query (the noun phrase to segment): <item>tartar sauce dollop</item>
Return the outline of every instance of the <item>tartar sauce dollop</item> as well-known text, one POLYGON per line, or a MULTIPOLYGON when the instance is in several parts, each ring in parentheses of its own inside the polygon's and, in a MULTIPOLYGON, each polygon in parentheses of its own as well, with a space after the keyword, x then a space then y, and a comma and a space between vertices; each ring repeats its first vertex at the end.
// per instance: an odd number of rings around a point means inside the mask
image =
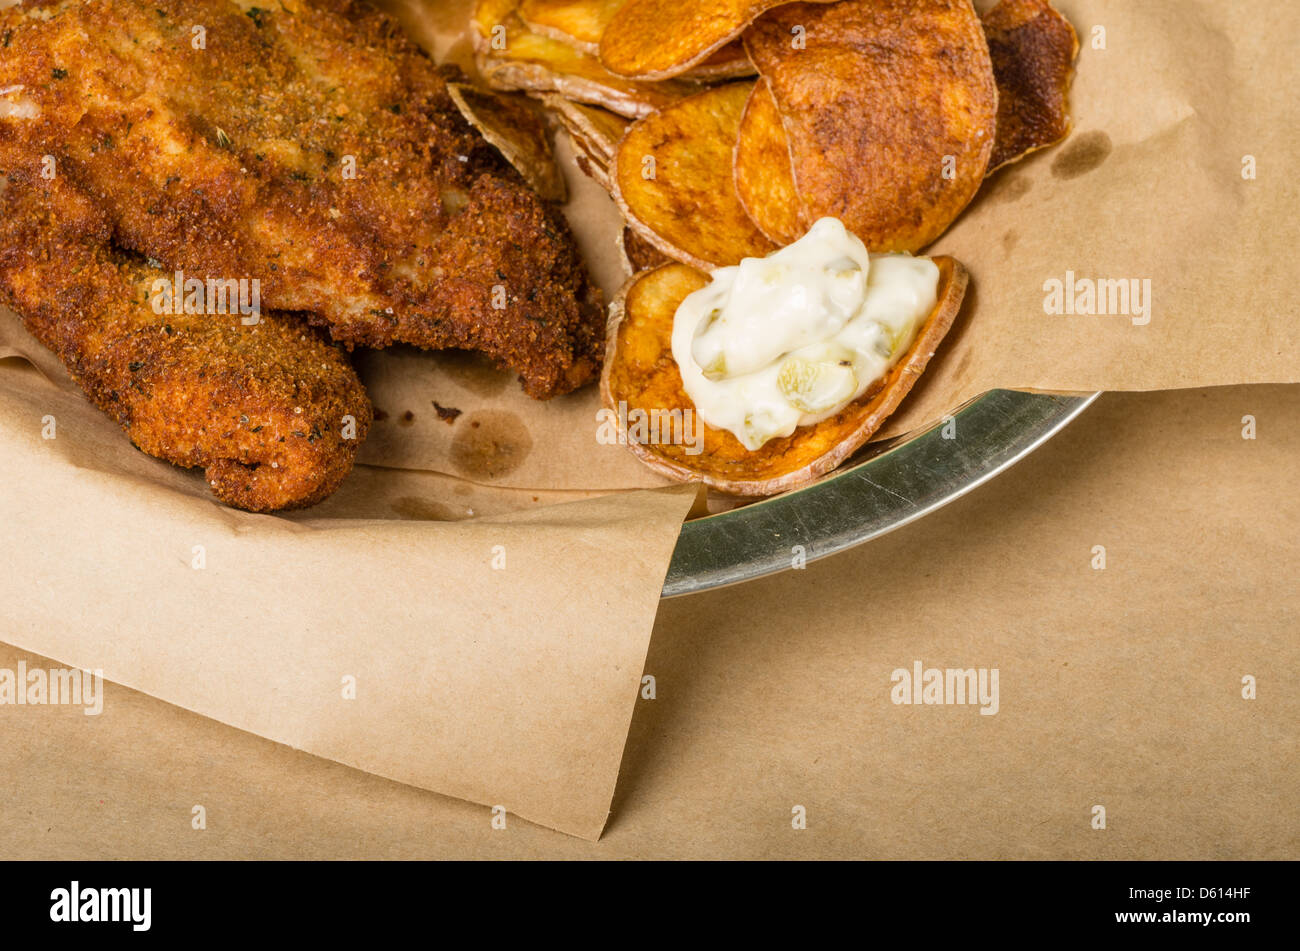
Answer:
POLYGON ((687 393, 705 424, 730 431, 752 452, 767 442, 835 415, 884 375, 906 353, 921 323, 936 305, 940 272, 932 260, 901 254, 870 255, 861 241, 834 218, 822 218, 798 241, 764 258, 745 258, 739 265, 715 270, 710 284, 685 298, 675 313, 671 347, 687 393))

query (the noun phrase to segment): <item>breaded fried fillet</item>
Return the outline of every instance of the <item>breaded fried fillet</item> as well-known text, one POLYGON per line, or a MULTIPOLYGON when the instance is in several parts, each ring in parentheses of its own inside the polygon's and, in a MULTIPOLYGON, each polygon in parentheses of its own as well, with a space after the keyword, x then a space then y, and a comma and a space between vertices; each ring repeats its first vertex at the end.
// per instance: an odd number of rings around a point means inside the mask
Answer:
POLYGON ((446 89, 446 75, 401 34, 396 24, 360 0, 29 0, 0 14, 0 135, 33 156, 46 155, 106 213, 119 243, 174 268, 229 278, 258 278, 267 307, 308 313, 343 344, 381 347, 398 341, 426 348, 460 347, 479 350, 520 374, 526 392, 538 399, 570 391, 595 376, 603 344, 604 322, 597 289, 591 284, 561 215, 538 198, 462 118, 446 89))
POLYGON ((139 449, 182 467, 203 467, 214 495, 223 502, 255 512, 309 506, 329 495, 347 475, 371 421, 372 411, 361 383, 342 352, 297 318, 278 313, 185 314, 181 295, 171 295, 181 313, 156 313, 159 279, 175 281, 173 275, 144 262, 129 259, 109 248, 110 228, 102 210, 63 179, 43 180, 34 170, 15 163, 12 152, 0 146, 0 299, 20 314, 30 332, 57 355, 94 403, 119 423, 139 449))

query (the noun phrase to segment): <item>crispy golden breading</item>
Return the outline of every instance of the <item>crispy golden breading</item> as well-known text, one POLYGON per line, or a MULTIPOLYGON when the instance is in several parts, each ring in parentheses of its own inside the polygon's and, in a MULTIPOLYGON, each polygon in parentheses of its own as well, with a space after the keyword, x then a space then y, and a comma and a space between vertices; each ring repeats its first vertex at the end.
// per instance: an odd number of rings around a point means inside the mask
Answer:
POLYGON ((526 392, 540 398, 570 391, 595 376, 604 334, 599 292, 591 285, 561 214, 545 205, 465 122, 447 94, 447 76, 402 35, 396 24, 361 0, 287 0, 263 6, 226 0, 31 0, 0 12, 0 89, 28 104, 36 115, 16 120, 0 107, 0 134, 31 155, 53 155, 65 175, 105 211, 120 245, 197 274, 260 279, 267 307, 304 312, 348 346, 408 343, 427 348, 460 347, 479 350, 520 373, 526 392))
POLYGON ((28 330, 57 355, 94 404, 118 422, 141 451, 184 467, 202 467, 217 499, 254 512, 306 507, 330 495, 348 473, 372 419, 371 405, 358 378, 342 352, 297 318, 278 313, 222 314, 156 313, 157 280, 174 280, 173 274, 110 249, 111 227, 101 208, 61 177, 47 182, 10 148, 0 147, 0 298, 21 315, 28 330))

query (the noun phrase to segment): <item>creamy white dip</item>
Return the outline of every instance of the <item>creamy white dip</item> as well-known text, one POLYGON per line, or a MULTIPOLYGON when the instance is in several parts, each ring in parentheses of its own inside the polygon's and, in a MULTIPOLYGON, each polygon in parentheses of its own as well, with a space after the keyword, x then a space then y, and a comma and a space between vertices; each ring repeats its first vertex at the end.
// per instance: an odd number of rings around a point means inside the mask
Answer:
POLYGON ((870 255, 861 241, 834 218, 822 218, 801 239, 765 258, 745 258, 739 265, 715 270, 710 284, 686 298, 675 313, 671 347, 687 393, 705 424, 732 432, 752 452, 771 440, 835 415, 882 377, 908 349, 920 325, 936 304, 940 273, 932 260, 899 254, 870 255))

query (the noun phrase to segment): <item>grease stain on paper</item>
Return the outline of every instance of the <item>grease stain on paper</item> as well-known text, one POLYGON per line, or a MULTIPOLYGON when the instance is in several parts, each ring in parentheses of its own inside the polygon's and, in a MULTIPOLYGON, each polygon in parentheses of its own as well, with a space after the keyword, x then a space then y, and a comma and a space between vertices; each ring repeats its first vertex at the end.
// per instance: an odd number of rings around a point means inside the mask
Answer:
POLYGON ((449 350, 438 353, 435 358, 440 375, 472 394, 482 397, 490 397, 501 393, 512 381, 509 373, 496 369, 488 358, 470 351, 449 350))
POLYGON ((518 469, 534 446, 529 432, 516 414, 499 410, 483 410, 473 414, 466 425, 461 426, 451 445, 451 462, 460 474, 472 479, 489 480, 498 479, 518 469))
POLYGON ((405 519, 444 521, 450 521, 454 519, 450 509, 438 503, 424 498, 412 496, 405 496, 393 500, 390 505, 392 511, 405 519))
POLYGON ((1106 132, 1098 130, 1080 135, 1069 142, 1052 163, 1051 172, 1057 178, 1066 180, 1076 178, 1088 173, 1101 166, 1113 151, 1112 141, 1106 132))
POLYGON ((1012 203, 1018 201, 1027 195, 1033 186, 1032 181, 1021 173, 1005 174, 996 181, 984 199, 987 203, 1012 203))

